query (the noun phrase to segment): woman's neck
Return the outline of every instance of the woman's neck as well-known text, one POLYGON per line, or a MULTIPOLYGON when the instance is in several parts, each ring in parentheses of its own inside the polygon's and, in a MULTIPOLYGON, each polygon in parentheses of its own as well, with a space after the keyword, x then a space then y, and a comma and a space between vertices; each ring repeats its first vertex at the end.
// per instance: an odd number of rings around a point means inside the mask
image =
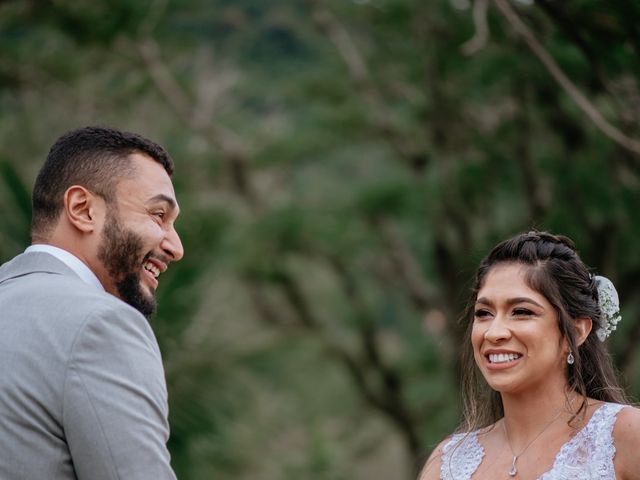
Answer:
POLYGON ((553 388, 548 388, 543 392, 530 392, 519 394, 502 394, 502 399, 504 410, 504 425, 513 444, 522 445, 539 433, 540 429, 552 422, 556 423, 567 422, 575 413, 579 407, 580 401, 577 394, 567 389, 564 385, 553 388))

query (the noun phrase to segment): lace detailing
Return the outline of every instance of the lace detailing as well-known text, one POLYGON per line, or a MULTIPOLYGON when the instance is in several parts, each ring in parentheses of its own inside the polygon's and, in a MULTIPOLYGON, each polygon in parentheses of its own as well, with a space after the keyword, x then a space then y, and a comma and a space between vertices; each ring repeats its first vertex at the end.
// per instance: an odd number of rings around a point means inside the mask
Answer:
POLYGON ((552 469, 542 475, 539 480, 615 480, 615 474, 613 460, 616 451, 613 441, 612 433, 617 414, 624 406, 619 404, 605 403, 594 412, 587 425, 570 440, 564 444, 557 455, 552 469))
MULTIPOLYGON (((613 462, 616 450, 613 441, 612 433, 617 414, 625 405, 605 403, 595 411, 586 426, 571 439, 562 446, 556 457, 552 468, 541 476, 538 480, 616 480, 613 462)), ((469 480, 482 461, 485 452, 478 440, 478 431, 468 433, 456 434, 443 447, 441 470, 441 480, 469 480)))
POLYGON ((443 451, 441 469, 441 480, 453 480, 470 479, 471 476, 479 466, 484 456, 484 450, 478 441, 477 437, 478 431, 467 434, 463 433, 453 435, 449 442, 443 447, 443 451))

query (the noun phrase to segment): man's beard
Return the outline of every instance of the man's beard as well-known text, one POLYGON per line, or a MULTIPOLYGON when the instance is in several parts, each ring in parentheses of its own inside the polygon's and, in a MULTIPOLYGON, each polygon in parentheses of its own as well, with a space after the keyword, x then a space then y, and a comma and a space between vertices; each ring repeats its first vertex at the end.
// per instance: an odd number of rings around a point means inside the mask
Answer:
POLYGON ((141 285, 141 271, 143 263, 150 257, 151 253, 147 253, 142 260, 141 256, 144 248, 142 239, 135 233, 123 227, 113 211, 109 210, 102 233, 103 237, 98 249, 98 259, 102 261, 107 271, 114 281, 118 294, 122 300, 142 313, 146 318, 150 318, 156 311, 156 301, 154 296, 144 292, 141 285))

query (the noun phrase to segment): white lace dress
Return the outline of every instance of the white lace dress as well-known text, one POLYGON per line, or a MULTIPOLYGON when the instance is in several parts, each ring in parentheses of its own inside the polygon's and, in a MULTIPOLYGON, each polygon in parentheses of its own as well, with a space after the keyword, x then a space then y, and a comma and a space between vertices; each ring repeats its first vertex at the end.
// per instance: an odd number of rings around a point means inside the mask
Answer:
MULTIPOLYGON (((612 403, 604 403, 593 414, 586 426, 560 448, 551 470, 544 473, 538 480, 616 480, 613 462, 615 451, 612 434, 617 414, 625 406, 612 403)), ((469 480, 480 464, 484 456, 484 450, 478 440, 478 431, 467 434, 463 433, 453 435, 443 448, 441 475, 441 480, 469 480)))

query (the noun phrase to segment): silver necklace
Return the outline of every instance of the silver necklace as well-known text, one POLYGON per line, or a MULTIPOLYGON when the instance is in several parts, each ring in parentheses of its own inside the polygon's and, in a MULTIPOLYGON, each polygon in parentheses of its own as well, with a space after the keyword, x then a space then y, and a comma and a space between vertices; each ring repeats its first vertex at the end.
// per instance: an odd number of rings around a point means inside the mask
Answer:
POLYGON ((515 454, 512 447, 506 427, 506 423, 503 419, 503 427, 507 441, 509 447, 513 456, 511 468, 508 473, 510 477, 515 477, 518 473, 517 467, 516 463, 519 457, 524 454, 529 447, 556 421, 565 410, 565 408, 561 408, 558 412, 544 427, 518 454, 515 454))

